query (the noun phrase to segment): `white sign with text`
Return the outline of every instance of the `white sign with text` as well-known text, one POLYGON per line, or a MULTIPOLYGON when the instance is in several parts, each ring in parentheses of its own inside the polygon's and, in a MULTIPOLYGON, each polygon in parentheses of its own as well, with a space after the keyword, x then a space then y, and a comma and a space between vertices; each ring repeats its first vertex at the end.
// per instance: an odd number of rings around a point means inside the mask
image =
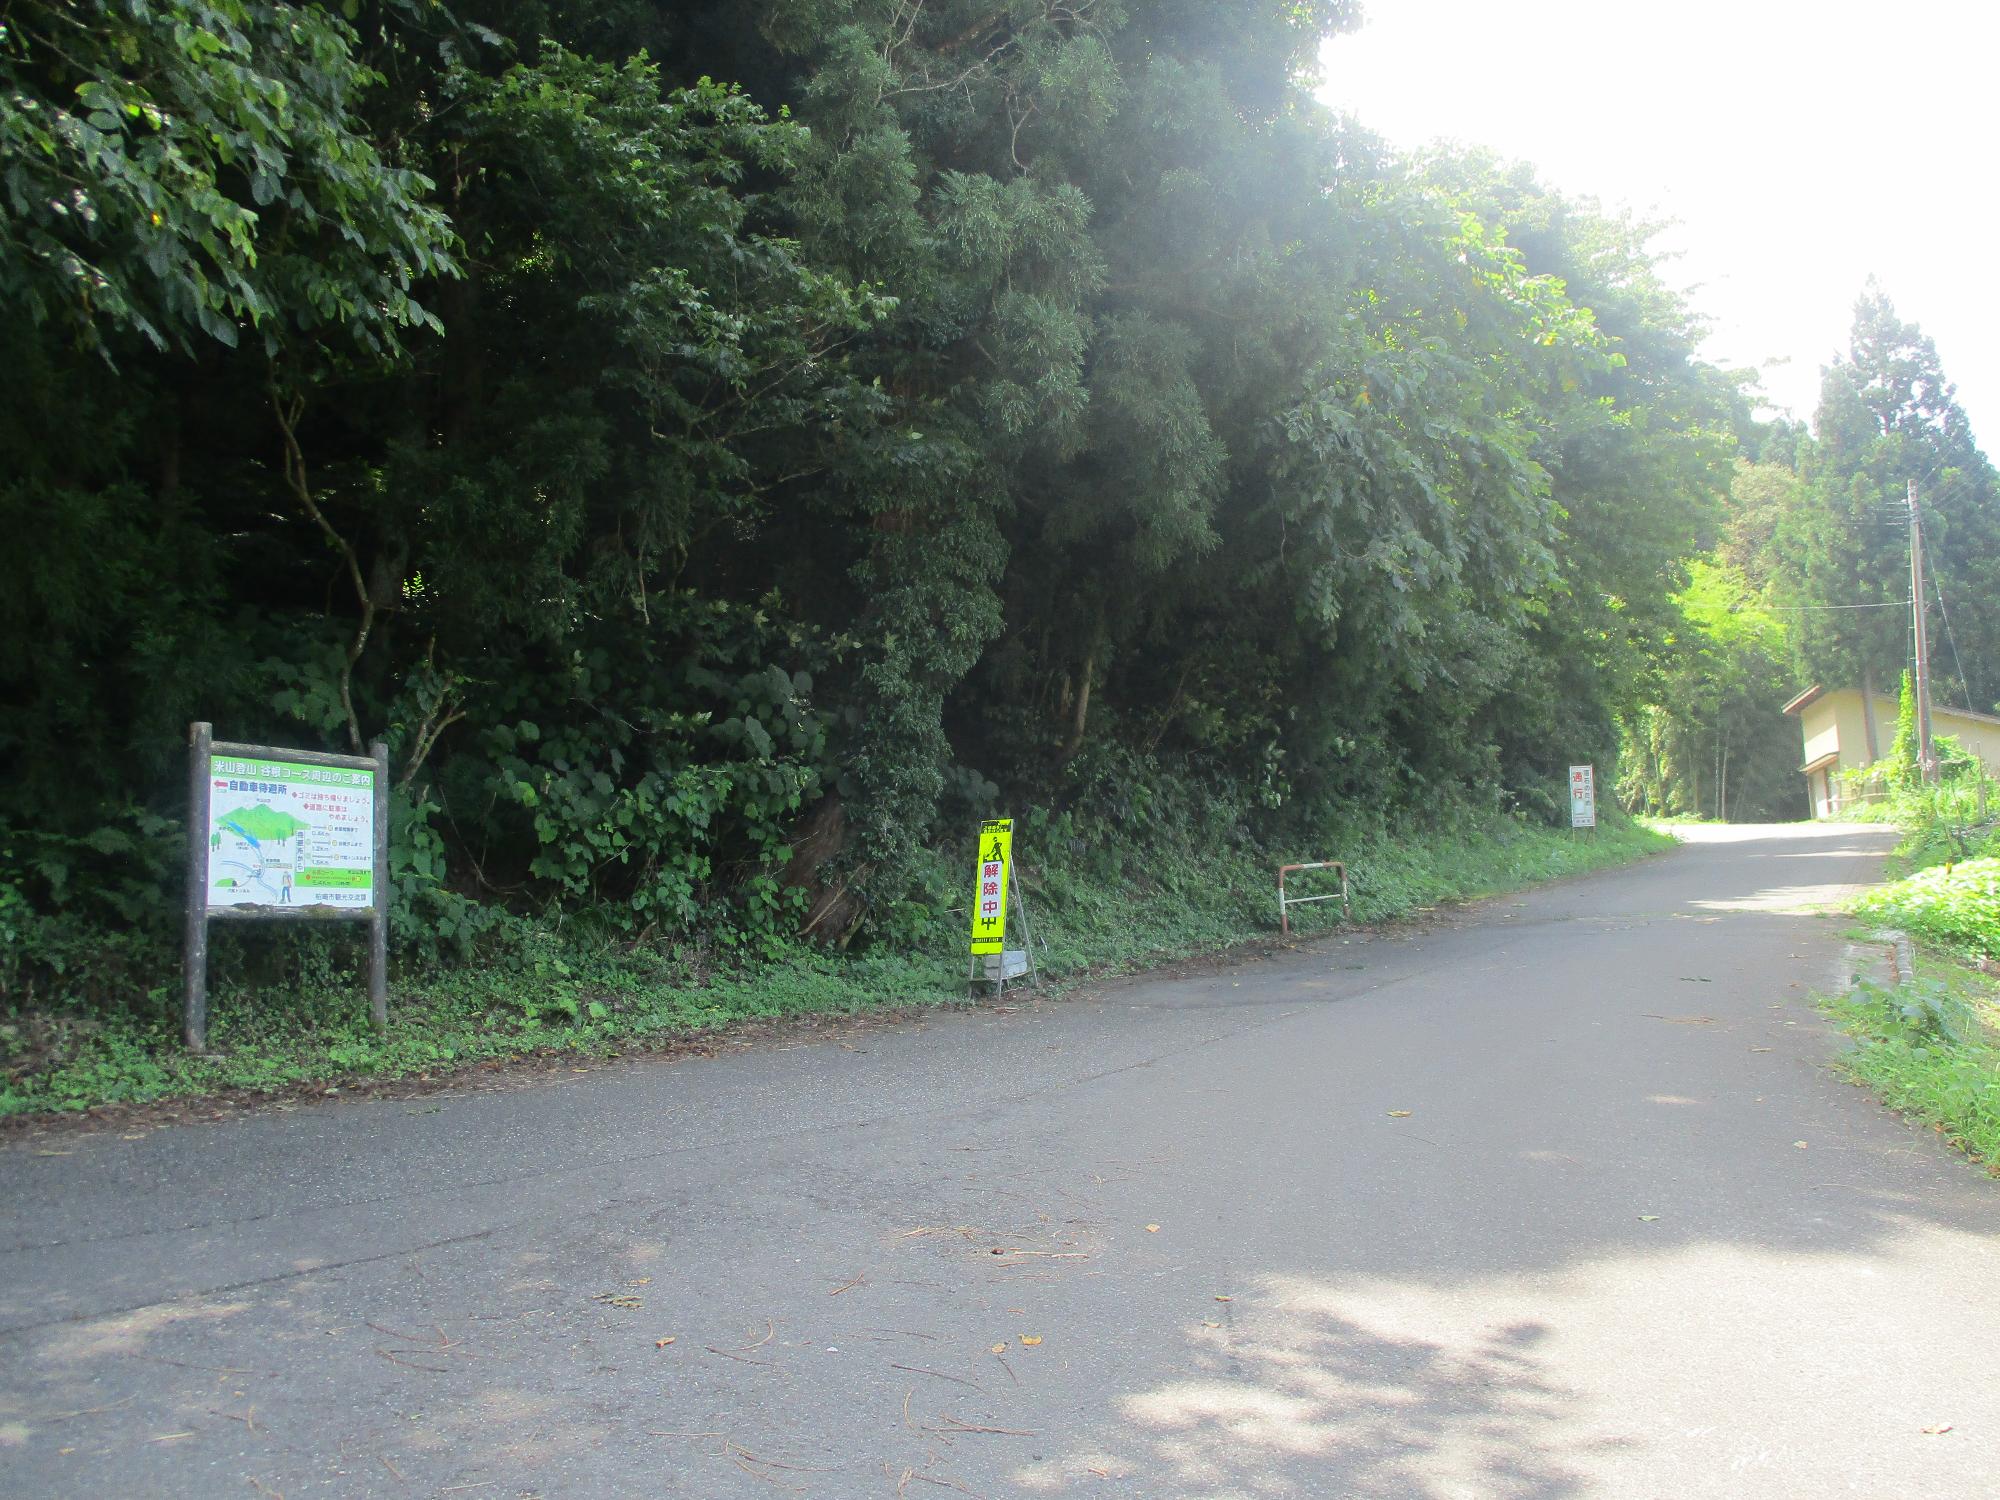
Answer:
POLYGON ((1594 766, 1586 764, 1570 766, 1569 771, 1569 783, 1571 803, 1571 828, 1595 828, 1597 821, 1595 803, 1594 766))

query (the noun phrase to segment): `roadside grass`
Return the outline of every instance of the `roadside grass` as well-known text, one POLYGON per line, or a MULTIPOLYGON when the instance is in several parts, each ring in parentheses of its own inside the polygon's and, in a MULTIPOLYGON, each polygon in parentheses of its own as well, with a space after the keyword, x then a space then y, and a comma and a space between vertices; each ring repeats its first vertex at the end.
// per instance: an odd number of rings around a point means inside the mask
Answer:
POLYGON ((1864 982, 1843 996, 1823 1000, 1823 1009, 1855 1039, 1856 1046, 1841 1060, 1842 1068, 1902 1114, 1927 1124, 1990 1171, 2000 1175, 2000 1034, 1992 981, 1985 973, 1954 960, 1921 960, 1915 977, 1898 986, 1886 987, 1864 982))
MULTIPOLYGON (((42 1010, 0 1018, 0 1118, 243 1092, 276 1093, 445 1075, 476 1065, 539 1055, 600 1057, 669 1046, 748 1020, 966 1003, 961 865, 971 867, 970 847, 961 861, 938 857, 927 900, 905 901, 883 916, 883 939, 867 952, 840 954, 798 944, 771 944, 753 955, 692 945, 638 945, 573 924, 562 930, 526 926, 499 956, 478 964, 395 974, 389 1028, 379 1035, 366 1022, 359 929, 280 939, 256 930, 227 934, 210 999, 209 1054, 191 1055, 179 1039, 178 988, 170 982, 116 1010, 42 1010), (272 978, 272 956, 282 950, 284 973, 272 978)), ((1033 918, 1037 964, 1056 989, 1276 937, 1275 856, 1225 839, 1157 837, 1120 846, 1077 839, 1049 827, 1045 861, 1032 833, 1021 839, 1017 877, 1033 918)), ((1615 817, 1592 838, 1495 817, 1428 829, 1377 827, 1286 858, 1342 857, 1349 865, 1355 921, 1377 922, 1635 860, 1672 845, 1670 837, 1615 817)), ((1338 902, 1296 908, 1294 933, 1320 935, 1341 925, 1338 902)))
POLYGON ((1851 905, 1853 911, 1904 931, 1954 955, 1971 960, 1993 957, 2000 946, 2000 857, 1988 856, 1959 861, 1927 865, 1897 880, 1869 889, 1851 905))
POLYGON ((1863 892, 1848 908, 1872 924, 1906 933, 1918 953, 1916 974, 1891 989, 1863 982, 1845 996, 1825 999, 1822 1008, 1857 1041, 1842 1065, 1896 1110, 1930 1125, 1992 1171, 2000 1172, 2000 1003, 1989 967, 2000 953, 2000 841, 1984 818, 1988 807, 1984 785, 1968 781, 1965 785, 1907 789, 1872 810, 1904 830, 1890 867, 1898 877, 1863 892))

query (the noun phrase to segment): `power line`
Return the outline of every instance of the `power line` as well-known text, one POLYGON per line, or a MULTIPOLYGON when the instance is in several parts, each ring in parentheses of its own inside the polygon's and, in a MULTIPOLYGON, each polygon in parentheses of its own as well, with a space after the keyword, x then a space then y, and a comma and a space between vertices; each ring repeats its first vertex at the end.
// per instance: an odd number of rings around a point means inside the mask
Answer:
POLYGON ((1940 580, 1934 572, 1931 578, 1954 661, 1954 665, 1961 682, 1961 688, 1967 708, 1973 709, 1973 701, 1963 669, 1940 580))
MULTIPOLYGON (((1939 502, 1965 499, 1977 490, 1981 476, 1975 469, 1962 465, 1954 468, 1945 482, 1932 489, 1932 482, 1945 473, 1947 465, 1939 462, 1915 480, 1925 496, 1924 502, 1934 508, 1939 502)), ((1869 502, 1854 513, 1852 519, 1884 524, 1907 525, 1909 502, 1904 498, 1885 495, 1877 500, 1869 502)))
POLYGON ((1910 597, 1901 600, 1876 603, 1857 603, 1803 606, 1765 606, 1766 612, 1813 612, 1837 610, 1896 609, 1909 609, 1913 601, 1910 597))
MULTIPOLYGON (((1932 569, 1930 580, 1935 594, 1953 658, 1955 671, 1959 677, 1964 701, 1969 709, 1974 705, 1950 618, 1941 579, 1941 569, 1932 569)), ((1961 498, 1974 477, 1961 468, 1952 475, 1950 481, 1931 495, 1930 502, 1933 506, 1942 498, 1961 498)), ((1936 477, 1943 467, 1942 463, 1932 466, 1929 477, 1936 477)), ((1913 494, 1912 505, 1918 504, 1913 494)))

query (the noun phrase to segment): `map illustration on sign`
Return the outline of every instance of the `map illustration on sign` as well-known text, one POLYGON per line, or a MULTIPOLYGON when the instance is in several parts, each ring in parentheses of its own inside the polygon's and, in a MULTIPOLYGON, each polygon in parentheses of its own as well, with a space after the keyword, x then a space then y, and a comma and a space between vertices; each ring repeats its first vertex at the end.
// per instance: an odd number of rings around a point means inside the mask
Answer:
POLYGON ((208 907, 242 906, 371 908, 374 903, 374 772, 217 755, 210 760, 207 896, 208 907))

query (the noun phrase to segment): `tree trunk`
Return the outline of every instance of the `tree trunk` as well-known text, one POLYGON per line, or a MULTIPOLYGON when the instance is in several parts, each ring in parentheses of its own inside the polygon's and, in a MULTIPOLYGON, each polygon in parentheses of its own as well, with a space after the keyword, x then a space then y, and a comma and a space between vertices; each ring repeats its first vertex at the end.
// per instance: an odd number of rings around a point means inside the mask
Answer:
POLYGON ((1071 731, 1061 753, 1061 758, 1066 761, 1079 752, 1085 736, 1095 668, 1096 653, 1094 649, 1084 658, 1079 685, 1076 695, 1071 731))
POLYGON ((795 831, 791 839, 792 856, 780 878, 786 889, 805 889, 811 894, 798 934, 825 947, 845 948, 866 912, 867 902, 853 887, 865 880, 871 869, 866 865, 829 878, 824 867, 845 849, 848 826, 842 801, 837 793, 828 793, 795 831))

